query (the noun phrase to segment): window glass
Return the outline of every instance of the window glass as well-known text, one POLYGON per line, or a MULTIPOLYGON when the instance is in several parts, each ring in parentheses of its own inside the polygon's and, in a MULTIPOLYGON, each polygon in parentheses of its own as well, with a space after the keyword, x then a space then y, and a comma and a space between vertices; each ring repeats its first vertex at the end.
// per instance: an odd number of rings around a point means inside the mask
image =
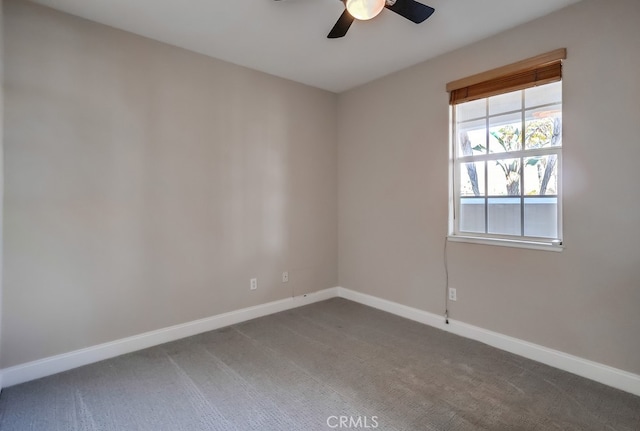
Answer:
POLYGON ((488 180, 488 194, 491 196, 520 196, 520 158, 506 158, 504 159, 498 159, 487 162, 488 180))
POLYGON ((546 197, 542 198, 524 198, 524 235, 532 237, 539 237, 553 239, 558 238, 557 223, 557 216, 558 212, 557 203, 557 197, 546 197))
POLYGON ((493 153, 497 153, 520 150, 522 146, 522 112, 496 116, 489 119, 489 152, 493 153))
POLYGON ((525 108, 550 104, 556 104, 562 102, 562 90, 561 81, 553 83, 539 86, 535 86, 524 90, 525 108))
POLYGON ((557 195, 558 174, 557 155, 546 155, 524 158, 524 188, 523 192, 525 196, 546 195, 557 195))
POLYGON ((475 233, 485 233, 485 206, 486 204, 485 199, 471 198, 466 197, 461 199, 460 204, 460 229, 462 232, 475 233))
POLYGON ((484 118, 486 115, 486 107, 487 103, 486 99, 482 99, 473 101, 460 105, 457 111, 457 117, 458 121, 463 122, 469 120, 480 118, 484 118))
POLYGON ((465 156, 481 154, 486 152, 486 141, 487 137, 486 126, 486 119, 480 119, 482 120, 469 121, 460 123, 458 129, 458 147, 457 151, 460 156, 465 156))
POLYGON ((489 115, 493 115, 503 113, 514 111, 520 111, 522 108, 522 92, 518 91, 516 92, 512 92, 499 95, 488 98, 489 111, 489 115))
POLYGON ((506 235, 521 235, 521 203, 519 198, 505 197, 507 198, 488 198, 488 221, 487 225, 488 233, 506 235))
POLYGON ((525 149, 533 149, 548 146, 556 146, 561 145, 560 139, 561 127, 561 105, 557 104, 525 111, 525 149))
POLYGON ((483 196, 485 193, 485 177, 484 162, 474 162, 470 163, 460 163, 460 196, 483 196))

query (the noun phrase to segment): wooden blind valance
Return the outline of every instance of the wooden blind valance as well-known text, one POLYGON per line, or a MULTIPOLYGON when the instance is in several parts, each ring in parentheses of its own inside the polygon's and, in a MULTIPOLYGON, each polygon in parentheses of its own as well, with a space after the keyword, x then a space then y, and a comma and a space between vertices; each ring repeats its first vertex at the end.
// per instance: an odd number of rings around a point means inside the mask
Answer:
POLYGON ((562 60, 566 58, 566 49, 562 48, 548 53, 462 79, 448 83, 446 88, 450 95, 450 104, 456 104, 500 94, 562 80, 562 60))

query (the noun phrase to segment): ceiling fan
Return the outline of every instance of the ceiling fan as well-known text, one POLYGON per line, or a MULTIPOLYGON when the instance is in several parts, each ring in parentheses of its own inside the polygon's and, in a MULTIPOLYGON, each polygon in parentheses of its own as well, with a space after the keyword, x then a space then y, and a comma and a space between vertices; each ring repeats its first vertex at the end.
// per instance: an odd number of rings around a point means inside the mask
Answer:
POLYGON ((349 29, 354 20, 368 20, 377 16, 385 7, 390 10, 417 24, 423 22, 433 14, 435 9, 420 3, 414 0, 341 0, 345 5, 345 9, 332 29, 329 33, 327 37, 331 39, 344 37, 349 29))

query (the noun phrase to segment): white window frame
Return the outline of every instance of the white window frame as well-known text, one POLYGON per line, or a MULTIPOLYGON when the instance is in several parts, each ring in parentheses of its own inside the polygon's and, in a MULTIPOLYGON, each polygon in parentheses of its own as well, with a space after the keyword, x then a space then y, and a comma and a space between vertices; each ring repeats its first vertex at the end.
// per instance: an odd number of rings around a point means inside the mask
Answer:
MULTIPOLYGON (((564 143, 561 139, 560 146, 524 150, 524 141, 521 149, 517 151, 490 153, 487 149, 486 154, 474 155, 458 155, 459 148, 456 115, 456 105, 450 105, 450 136, 449 191, 450 195, 449 224, 449 231, 448 240, 453 241, 544 250, 562 251, 564 247, 562 240, 563 217, 562 178, 563 171, 562 164, 562 150, 564 143), (521 235, 515 235, 484 233, 473 233, 460 230, 460 210, 461 200, 459 182, 462 164, 472 162, 487 162, 505 158, 520 158, 520 176, 521 180, 520 195, 512 198, 520 200, 521 235), (543 155, 556 155, 557 175, 557 238, 554 239, 528 236, 524 235, 525 223, 524 225, 525 198, 544 198, 545 196, 529 196, 524 194, 524 158, 543 155)), ((494 196, 488 195, 488 186, 487 171, 485 167, 484 192, 479 198, 483 198, 485 203, 485 232, 488 232, 488 201, 494 196)), ((500 112, 497 116, 513 113, 521 113, 522 123, 521 130, 525 130, 525 111, 542 108, 553 104, 526 107, 522 102, 520 109, 508 112, 500 112)), ((488 144, 489 126, 489 119, 494 115, 490 115, 487 107, 484 118, 486 130, 488 144)), ((517 90, 504 93, 521 92, 524 99, 524 90, 517 90)), ((488 102, 488 98, 482 98, 488 102)), ((504 198, 509 196, 499 196, 504 198)))

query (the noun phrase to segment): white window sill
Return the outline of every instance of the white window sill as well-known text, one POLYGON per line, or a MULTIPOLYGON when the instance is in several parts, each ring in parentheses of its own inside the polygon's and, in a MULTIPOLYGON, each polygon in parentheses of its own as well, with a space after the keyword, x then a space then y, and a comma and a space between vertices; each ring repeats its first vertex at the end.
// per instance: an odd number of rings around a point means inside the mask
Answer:
POLYGON ((560 244, 555 244, 551 242, 540 242, 521 240, 516 240, 480 237, 457 235, 448 235, 448 241, 469 243, 496 246, 510 247, 558 252, 562 252, 564 250, 564 246, 560 244))

